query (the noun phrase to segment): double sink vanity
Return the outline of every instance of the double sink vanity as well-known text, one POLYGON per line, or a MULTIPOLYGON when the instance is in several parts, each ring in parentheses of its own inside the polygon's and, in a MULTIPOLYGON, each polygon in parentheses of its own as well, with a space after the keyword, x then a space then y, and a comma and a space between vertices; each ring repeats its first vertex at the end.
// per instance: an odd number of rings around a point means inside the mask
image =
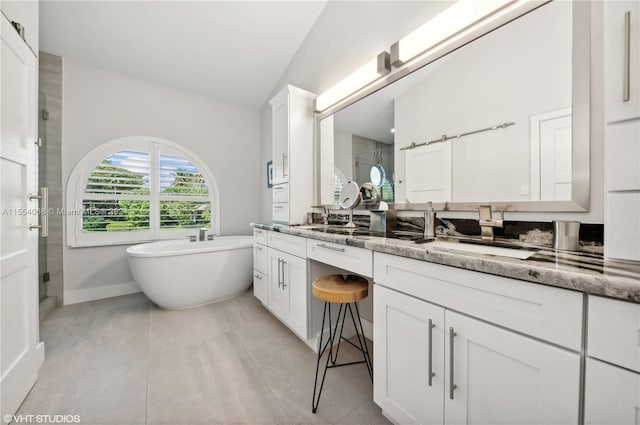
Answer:
MULTIPOLYGON (((332 105, 311 106, 313 95, 288 86, 272 100, 273 221, 286 224, 254 224, 254 294, 270 311, 315 351, 322 324, 322 305, 311 295, 311 283, 319 276, 332 273, 355 274, 368 278, 370 295, 359 303, 364 332, 373 341, 374 401, 392 422, 402 424, 640 424, 640 180, 638 172, 640 97, 637 72, 627 71, 640 63, 634 46, 638 38, 638 1, 603 2, 509 2, 528 6, 504 21, 496 10, 470 29, 449 21, 451 34, 424 47, 423 55, 408 62, 390 60, 396 69, 332 105), (435 221, 434 210, 452 212, 480 211, 479 223, 488 236, 498 224, 486 206, 510 213, 554 213, 600 227, 605 253, 559 250, 507 240, 487 241, 472 237, 434 238, 435 232, 383 231, 316 224, 303 225, 311 205, 356 208, 337 195, 354 182, 377 181, 386 208, 411 219, 425 211, 425 223, 435 221), (603 122, 602 109, 607 125, 603 143, 591 144, 593 122, 603 122), (591 95, 591 87, 602 86, 600 71, 591 73, 593 64, 604 67, 604 99, 591 95), (604 178, 590 169, 595 160, 604 161, 604 178), (604 202, 595 190, 604 185, 604 202), (627 97, 620 96, 624 78, 627 97)), ((370 224, 383 222, 370 207, 370 224)), ((390 47, 392 57, 401 51, 401 42, 390 47)))
POLYGON ((254 224, 254 292, 263 304, 315 351, 320 330, 321 308, 310 292, 311 282, 317 275, 340 271, 367 277, 372 286, 373 309, 368 318, 366 305, 361 308, 367 335, 374 343, 374 400, 394 423, 543 423, 547 424, 608 423, 634 423, 640 403, 640 266, 604 260, 599 254, 555 250, 506 241, 483 242, 475 238, 437 238, 427 241, 402 231, 381 235, 362 228, 351 229, 319 224, 304 225, 254 224))

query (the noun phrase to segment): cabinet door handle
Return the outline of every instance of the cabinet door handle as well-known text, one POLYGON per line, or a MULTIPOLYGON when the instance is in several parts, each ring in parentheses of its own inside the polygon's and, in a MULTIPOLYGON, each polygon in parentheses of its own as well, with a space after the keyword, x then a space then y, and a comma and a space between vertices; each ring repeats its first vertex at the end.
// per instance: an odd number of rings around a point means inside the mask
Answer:
POLYGON ((450 365, 449 376, 449 397, 452 401, 454 398, 454 390, 458 387, 454 383, 454 338, 458 334, 455 332, 453 327, 450 327, 449 332, 449 361, 450 365))
POLYGON ((287 155, 288 154, 284 153, 282 155, 282 160, 283 168, 282 166, 283 173, 283 177, 287 177, 288 175, 288 174, 285 170, 286 166, 285 163, 286 163, 287 155))
POLYGON ((428 363, 428 385, 432 387, 432 378, 436 375, 433 372, 433 361, 432 334, 432 330, 435 326, 433 323, 432 319, 428 319, 428 342, 429 346, 428 363))
POLYGON ((285 264, 287 264, 285 260, 282 260, 282 288, 283 292, 284 290, 288 285, 285 284, 285 264))
POLYGON ((262 276, 261 275, 256 273, 255 275, 254 273, 254 277, 257 279, 262 280, 262 276))
POLYGON ((631 16, 631 12, 627 11, 624 16, 624 39, 623 54, 624 58, 623 71, 623 101, 626 102, 630 100, 630 47, 631 41, 630 36, 631 16))
POLYGON ((323 244, 317 244, 319 245, 315 245, 319 248, 321 248, 338 252, 342 252, 343 253, 345 252, 345 248, 338 248, 330 246, 323 244))
POLYGON ((282 283, 281 282, 281 261, 282 261, 279 257, 278 259, 278 286, 279 288, 282 283))

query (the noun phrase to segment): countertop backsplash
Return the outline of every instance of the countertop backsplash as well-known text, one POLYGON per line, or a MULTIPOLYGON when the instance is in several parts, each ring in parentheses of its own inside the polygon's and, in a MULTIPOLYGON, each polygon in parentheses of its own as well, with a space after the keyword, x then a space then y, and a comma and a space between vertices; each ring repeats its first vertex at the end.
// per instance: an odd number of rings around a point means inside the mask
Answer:
MULTIPOLYGON (((552 247, 553 239, 553 222, 518 221, 504 220, 502 228, 494 228, 495 238, 514 239, 527 244, 543 247, 552 247)), ((438 218, 436 224, 436 236, 480 236, 480 227, 477 220, 472 219, 438 218)), ((585 251, 602 253, 604 248, 604 224, 581 223, 580 230, 580 248, 585 251)), ((424 227, 424 219, 420 217, 397 216, 397 229, 408 232, 415 232, 417 236, 422 235, 424 227)), ((353 222, 360 228, 364 230, 369 228, 369 215, 354 214, 353 222)), ((339 225, 347 223, 348 219, 347 214, 331 214, 328 224, 339 225)), ((311 213, 312 223, 324 223, 321 213, 311 213)))

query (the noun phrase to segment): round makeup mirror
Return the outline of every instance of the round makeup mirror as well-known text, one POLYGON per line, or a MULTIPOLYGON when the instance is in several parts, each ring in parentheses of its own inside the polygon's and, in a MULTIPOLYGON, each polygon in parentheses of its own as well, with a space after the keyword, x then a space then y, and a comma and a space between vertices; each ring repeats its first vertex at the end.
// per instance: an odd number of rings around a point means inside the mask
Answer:
POLYGON ((352 181, 348 181, 343 187, 340 192, 339 201, 340 206, 345 209, 352 209, 356 207, 360 203, 361 197, 360 193, 360 189, 357 183, 352 181))
POLYGON ((360 189, 360 198, 363 203, 368 204, 379 203, 381 197, 380 192, 374 183, 367 182, 369 183, 363 183, 360 189))
POLYGON ((381 187, 385 178, 385 171, 381 164, 376 164, 371 167, 370 171, 370 175, 371 183, 377 187, 381 187))

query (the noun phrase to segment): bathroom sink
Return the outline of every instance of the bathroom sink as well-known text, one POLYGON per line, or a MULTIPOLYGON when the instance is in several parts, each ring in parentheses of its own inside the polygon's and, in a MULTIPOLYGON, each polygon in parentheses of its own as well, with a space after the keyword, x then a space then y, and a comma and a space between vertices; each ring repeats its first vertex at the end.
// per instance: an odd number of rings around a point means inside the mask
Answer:
POLYGON ((432 241, 425 245, 429 248, 443 249, 471 253, 499 256, 517 259, 526 259, 535 254, 538 250, 515 245, 511 245, 505 242, 466 240, 453 241, 439 240, 432 241))

